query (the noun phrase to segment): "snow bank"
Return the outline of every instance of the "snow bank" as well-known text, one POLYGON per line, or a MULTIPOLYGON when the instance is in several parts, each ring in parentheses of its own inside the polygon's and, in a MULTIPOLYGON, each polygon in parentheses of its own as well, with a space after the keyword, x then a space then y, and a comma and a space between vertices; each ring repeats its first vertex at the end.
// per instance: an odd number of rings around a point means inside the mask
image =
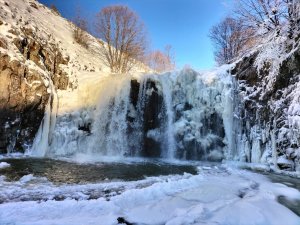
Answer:
POLYGON ((5 168, 10 167, 10 164, 6 162, 0 162, 0 169, 4 169, 5 168))
MULTIPOLYGON (((75 199, 71 196, 63 201, 50 200, 46 201, 9 202, 0 205, 0 224, 31 225, 65 225, 94 224, 109 225, 118 224, 117 218, 121 217, 133 224, 165 224, 172 225, 191 224, 248 225, 263 224, 276 225, 281 224, 300 225, 300 218, 291 211, 278 203, 276 199, 280 194, 291 199, 300 199, 300 192, 281 184, 272 183, 262 176, 250 172, 233 169, 223 170, 211 167, 201 170, 201 174, 193 176, 187 174, 180 176, 171 176, 160 178, 154 178, 153 182, 143 187, 143 181, 114 183, 108 184, 93 184, 99 186, 107 185, 108 190, 114 186, 123 186, 125 191, 109 198, 101 197, 97 199, 89 200, 87 198, 75 199)), ((1 180, 0 187, 5 187, 6 193, 16 191, 27 192, 31 191, 51 196, 49 189, 56 188, 49 183, 42 188, 34 189, 34 186, 28 186, 19 182, 12 183, 1 180)), ((64 190, 85 190, 88 185, 75 185, 69 186, 65 185, 58 188, 57 191, 63 193, 64 190)))

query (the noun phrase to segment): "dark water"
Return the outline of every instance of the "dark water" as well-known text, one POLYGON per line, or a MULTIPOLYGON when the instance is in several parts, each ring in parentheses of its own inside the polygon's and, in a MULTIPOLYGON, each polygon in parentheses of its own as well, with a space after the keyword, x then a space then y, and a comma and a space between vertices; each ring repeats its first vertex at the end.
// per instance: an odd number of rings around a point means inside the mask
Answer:
MULTIPOLYGON (((289 187, 291 187, 300 191, 300 179, 287 176, 274 174, 268 173, 263 173, 274 183, 279 183, 284 184, 289 187)), ((277 201, 291 210, 295 213, 300 217, 300 200, 291 200, 284 196, 279 196, 277 201)))
POLYGON ((0 170, 0 175, 6 175, 7 180, 14 181, 18 180, 25 175, 32 174, 35 176, 45 177, 50 181, 57 184, 64 183, 90 183, 99 182, 107 180, 118 180, 133 181, 142 179, 148 176, 153 176, 177 174, 183 174, 184 172, 193 174, 197 173, 195 166, 183 165, 173 165, 160 162, 145 162, 123 163, 108 163, 86 164, 80 164, 57 160, 52 159, 28 158, 22 158, 20 159, 7 159, 3 160, 11 165, 10 167, 0 170))

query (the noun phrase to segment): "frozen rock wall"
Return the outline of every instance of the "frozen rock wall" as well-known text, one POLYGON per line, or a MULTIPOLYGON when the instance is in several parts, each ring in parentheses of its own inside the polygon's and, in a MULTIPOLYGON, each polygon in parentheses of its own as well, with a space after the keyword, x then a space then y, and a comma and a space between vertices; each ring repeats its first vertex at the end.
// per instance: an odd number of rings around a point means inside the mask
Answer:
MULTIPOLYGON (((0 140, 0 152, 25 151, 30 146, 44 116, 45 107, 49 99, 52 99, 53 91, 51 85, 55 85, 56 89, 66 89, 68 86, 68 76, 60 69, 60 65, 67 65, 68 59, 63 58, 57 46, 42 42, 46 41, 35 36, 34 30, 26 27, 21 27, 21 29, 10 27, 6 38, 11 40, 7 41, 4 37, 0 38, 2 45, 0 49, 0 112, 0 133, 2 134, 0 140), (9 43, 7 45, 2 43, 9 43)), ((9 27, 9 24, 0 25, 9 27)))
POLYGON ((257 52, 245 57, 236 64, 232 72, 238 81, 238 87, 237 91, 240 101, 239 109, 241 136, 238 137, 241 148, 239 150, 239 160, 248 162, 259 163, 263 163, 269 165, 274 169, 281 169, 293 171, 300 171, 300 147, 299 142, 300 138, 299 115, 300 102, 299 98, 300 52, 300 48, 298 46, 287 54, 276 57, 275 53, 262 58, 261 55, 265 52, 257 52), (268 60, 271 56, 276 58, 277 61, 268 60))

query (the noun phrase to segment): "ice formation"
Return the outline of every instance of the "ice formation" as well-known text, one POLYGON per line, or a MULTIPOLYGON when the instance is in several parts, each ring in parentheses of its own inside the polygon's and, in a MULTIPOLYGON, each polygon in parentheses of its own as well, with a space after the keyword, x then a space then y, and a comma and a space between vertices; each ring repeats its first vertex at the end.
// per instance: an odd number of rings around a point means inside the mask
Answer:
POLYGON ((83 107, 57 115, 56 126, 51 125, 50 113, 54 110, 48 110, 40 130, 42 129, 42 135, 38 134, 39 143, 48 143, 47 147, 33 148, 32 154, 39 156, 73 156, 77 154, 112 156, 133 156, 160 157, 170 159, 214 160, 233 159, 237 156, 236 143, 232 133, 237 123, 234 116, 235 100, 233 79, 230 73, 230 66, 225 66, 215 70, 206 72, 197 72, 188 68, 178 72, 137 76, 123 75, 105 76, 96 83, 92 82, 80 91, 77 98, 77 104, 83 107))

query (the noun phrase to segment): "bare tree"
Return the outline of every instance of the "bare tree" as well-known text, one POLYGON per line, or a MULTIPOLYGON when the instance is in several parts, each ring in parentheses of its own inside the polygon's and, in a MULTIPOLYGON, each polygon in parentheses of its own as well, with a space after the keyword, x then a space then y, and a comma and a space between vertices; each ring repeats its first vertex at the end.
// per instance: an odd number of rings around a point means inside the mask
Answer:
POLYGON ((170 64, 169 68, 171 69, 175 69, 176 65, 175 60, 175 54, 174 50, 172 46, 168 44, 167 46, 166 44, 164 51, 165 49, 165 53, 169 62, 169 66, 170 64))
POLYGON ((145 30, 143 24, 140 20, 136 13, 132 11, 126 6, 118 5, 103 8, 97 15, 96 26, 96 30, 102 40, 103 39, 107 44, 103 51, 102 57, 107 66, 109 66, 112 72, 121 73, 125 73, 129 71, 134 65, 136 60, 140 60, 144 55, 145 50, 146 46, 146 41, 145 30))
POLYGON ((158 72, 164 72, 169 71, 175 69, 175 65, 170 59, 167 55, 159 50, 156 50, 152 52, 146 57, 146 64, 152 69, 158 72))
POLYGON ((76 42, 85 47, 86 48, 88 48, 88 43, 89 39, 87 31, 88 31, 88 24, 86 20, 81 17, 81 14, 79 9, 77 9, 76 16, 73 22, 75 26, 73 35, 76 42))
POLYGON ((146 64, 152 69, 158 72, 164 72, 174 70, 176 66, 175 59, 175 54, 173 50, 171 45, 166 45, 164 49, 164 51, 158 50, 156 50, 152 51, 145 56, 144 63, 146 64))
POLYGON ((250 44, 251 37, 253 32, 249 28, 245 29, 240 21, 232 18, 231 17, 227 17, 219 23, 211 28, 209 36, 214 45, 215 49, 214 53, 216 62, 220 65, 230 62, 241 53, 245 46, 250 44))

